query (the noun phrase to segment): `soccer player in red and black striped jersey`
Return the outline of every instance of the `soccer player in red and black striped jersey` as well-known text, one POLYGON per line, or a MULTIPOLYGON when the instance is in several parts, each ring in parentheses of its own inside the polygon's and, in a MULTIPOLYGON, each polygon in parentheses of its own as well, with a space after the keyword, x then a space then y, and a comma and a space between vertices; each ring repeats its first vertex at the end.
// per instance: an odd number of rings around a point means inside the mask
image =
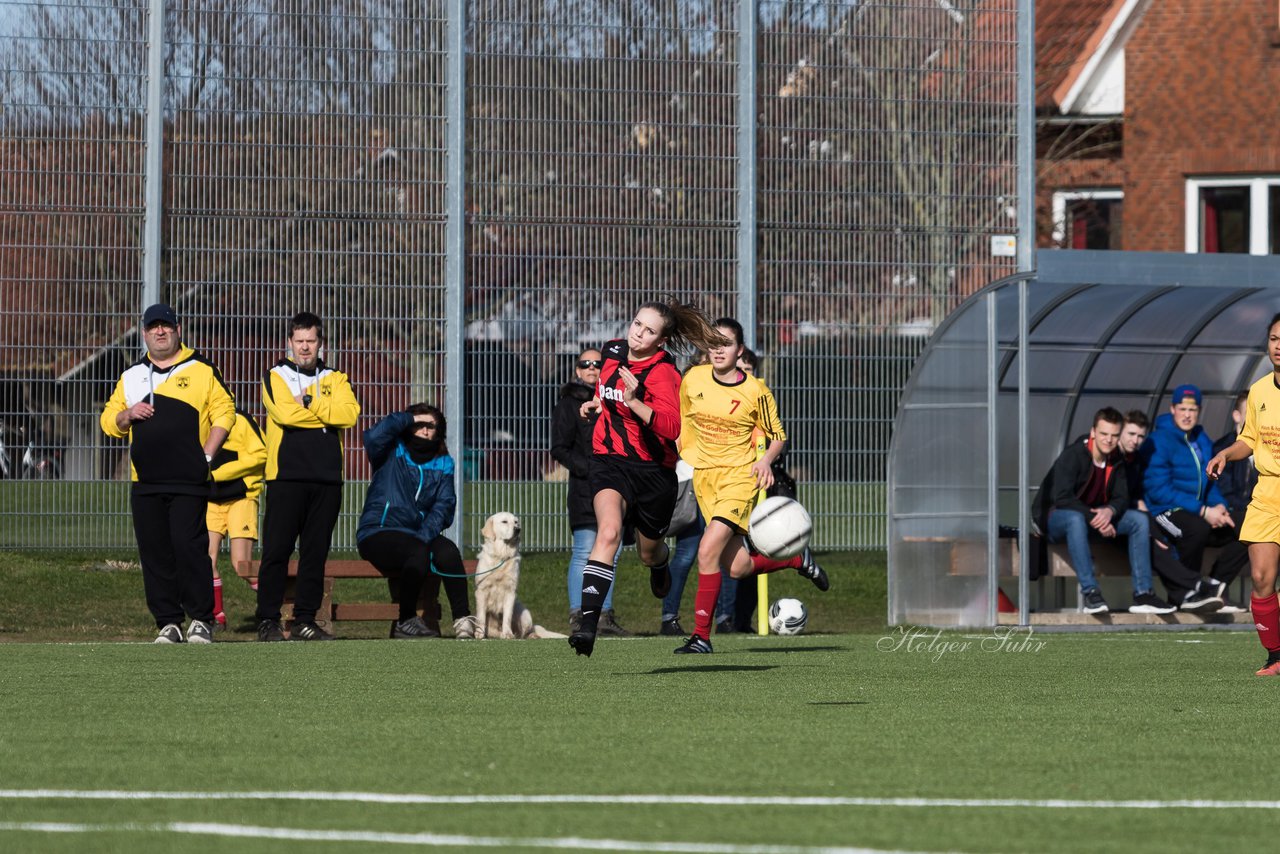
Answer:
POLYGON ((727 341, 698 308, 669 298, 642 304, 623 339, 611 341, 601 349, 604 359, 595 397, 581 406, 584 418, 592 409, 600 410, 593 437, 593 453, 589 475, 597 524, 597 536, 583 573, 582 620, 579 629, 570 635, 569 643, 579 655, 592 655, 602 603, 614 579, 613 561, 626 524, 634 526, 638 556, 650 570, 651 591, 658 599, 666 595, 670 586, 667 548, 664 538, 675 505, 677 486, 674 468, 677 457, 675 444, 681 430, 679 392, 681 377, 666 347, 707 349, 727 341))

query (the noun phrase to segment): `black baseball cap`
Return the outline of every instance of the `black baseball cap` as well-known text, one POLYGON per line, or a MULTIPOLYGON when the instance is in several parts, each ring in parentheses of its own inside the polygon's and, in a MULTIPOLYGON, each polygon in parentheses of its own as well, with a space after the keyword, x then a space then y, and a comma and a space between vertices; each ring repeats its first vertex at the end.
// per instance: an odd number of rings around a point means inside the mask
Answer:
POLYGON ((173 308, 166 304, 158 303, 152 305, 145 310, 142 317, 142 325, 144 329, 159 321, 175 327, 179 325, 177 315, 173 308))

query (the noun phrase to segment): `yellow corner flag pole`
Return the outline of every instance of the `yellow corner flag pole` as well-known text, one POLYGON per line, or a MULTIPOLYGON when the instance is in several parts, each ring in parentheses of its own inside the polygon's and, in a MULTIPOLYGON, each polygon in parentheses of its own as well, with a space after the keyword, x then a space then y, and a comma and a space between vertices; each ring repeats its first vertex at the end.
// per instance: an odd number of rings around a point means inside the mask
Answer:
POLYGON ((761 573, 757 575, 758 598, 757 611, 757 634, 762 636, 769 634, 768 617, 769 602, 768 593, 768 574, 761 573))

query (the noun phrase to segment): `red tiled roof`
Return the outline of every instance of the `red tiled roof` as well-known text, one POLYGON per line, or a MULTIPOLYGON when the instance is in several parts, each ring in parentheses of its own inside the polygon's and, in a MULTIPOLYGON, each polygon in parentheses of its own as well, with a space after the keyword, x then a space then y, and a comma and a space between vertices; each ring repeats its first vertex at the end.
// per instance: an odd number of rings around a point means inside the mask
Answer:
POLYGON ((1125 0, 1037 0, 1035 10, 1036 40, 1036 108, 1056 108, 1061 97, 1076 77, 1123 5, 1125 0))

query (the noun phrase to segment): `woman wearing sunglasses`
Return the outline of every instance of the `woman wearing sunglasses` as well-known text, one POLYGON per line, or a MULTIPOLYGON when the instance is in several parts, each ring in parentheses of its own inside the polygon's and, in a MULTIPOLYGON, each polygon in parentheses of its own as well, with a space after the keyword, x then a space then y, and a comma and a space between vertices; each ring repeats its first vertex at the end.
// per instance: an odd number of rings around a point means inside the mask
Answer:
MULTIPOLYGON (((593 399, 603 363, 601 352, 588 347, 577 356, 574 378, 563 386, 552 416, 550 451, 554 459, 566 468, 569 474, 568 483, 567 507, 572 535, 572 549, 568 569, 569 624, 571 633, 580 629, 582 618, 582 584, 583 570, 596 538, 597 526, 589 480, 589 466, 592 454, 592 436, 599 411, 592 410, 585 418, 580 414, 583 404, 593 399)), ((611 587, 603 602, 596 633, 606 636, 626 636, 630 634, 616 622, 612 601, 613 592, 611 587)), ((616 553, 612 564, 616 570, 616 553)))
POLYGON ((474 637, 474 623, 469 610, 467 583, 459 547, 442 533, 453 521, 456 504, 453 461, 445 449, 447 426, 443 413, 435 406, 417 402, 404 411, 390 414, 364 433, 364 448, 374 470, 357 532, 358 553, 398 586, 399 618, 391 625, 391 638, 418 639, 440 637, 416 612, 423 591, 429 607, 435 605, 442 579, 453 617, 455 637, 474 637))

